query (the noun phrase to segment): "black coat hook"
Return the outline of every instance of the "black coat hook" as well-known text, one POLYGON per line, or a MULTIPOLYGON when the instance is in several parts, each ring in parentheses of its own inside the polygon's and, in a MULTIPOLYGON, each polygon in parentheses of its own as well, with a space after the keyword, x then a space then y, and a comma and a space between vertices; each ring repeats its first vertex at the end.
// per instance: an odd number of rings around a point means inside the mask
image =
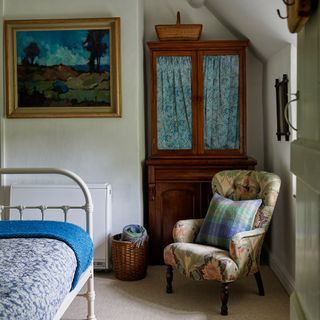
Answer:
POLYGON ((280 18, 282 19, 286 19, 289 17, 287 16, 282 16, 279 9, 277 9, 277 13, 280 18))
MULTIPOLYGON (((287 6, 291 6, 295 4, 295 0, 293 0, 290 4, 289 0, 282 0, 285 5, 287 6)), ((280 18, 282 19, 286 19, 289 17, 287 16, 282 16, 279 9, 277 9, 277 13, 280 18)))

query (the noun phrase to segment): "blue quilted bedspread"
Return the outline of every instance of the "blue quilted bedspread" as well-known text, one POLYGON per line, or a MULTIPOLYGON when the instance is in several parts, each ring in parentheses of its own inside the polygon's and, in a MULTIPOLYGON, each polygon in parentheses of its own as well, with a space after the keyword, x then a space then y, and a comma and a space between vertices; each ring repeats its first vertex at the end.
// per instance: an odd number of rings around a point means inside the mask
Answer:
POLYGON ((80 227, 70 223, 51 221, 36 221, 30 220, 28 221, 0 221, 0 238, 47 238, 56 239, 65 242, 75 253, 77 261, 77 266, 73 281, 72 288, 73 289, 77 283, 83 271, 85 271, 92 261, 93 253, 93 244, 91 239, 87 232, 86 232, 80 227))
POLYGON ((0 319, 26 320, 31 319, 52 319, 67 294, 76 284, 83 271, 90 265, 93 255, 93 244, 87 233, 79 227, 69 223, 50 221, 0 221, 0 319))

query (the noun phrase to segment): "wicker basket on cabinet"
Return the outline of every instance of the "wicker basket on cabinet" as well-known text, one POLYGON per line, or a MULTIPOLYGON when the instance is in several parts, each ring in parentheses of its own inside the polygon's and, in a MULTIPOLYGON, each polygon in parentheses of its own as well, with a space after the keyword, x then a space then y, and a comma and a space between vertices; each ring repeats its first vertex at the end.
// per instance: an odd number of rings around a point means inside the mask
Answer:
POLYGON ((176 24, 168 25, 156 25, 155 27, 157 35, 159 39, 159 40, 176 41, 181 40, 179 41, 190 40, 199 40, 201 35, 202 29, 202 24, 181 24, 180 21, 180 12, 178 12, 177 15, 177 19, 176 24))

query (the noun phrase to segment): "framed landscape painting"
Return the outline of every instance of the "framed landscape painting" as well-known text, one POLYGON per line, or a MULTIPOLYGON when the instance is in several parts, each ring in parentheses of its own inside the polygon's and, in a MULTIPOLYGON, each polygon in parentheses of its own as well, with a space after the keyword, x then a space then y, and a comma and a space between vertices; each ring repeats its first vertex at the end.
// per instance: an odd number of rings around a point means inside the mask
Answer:
POLYGON ((92 19, 11 20, 5 21, 6 97, 7 117, 13 118, 80 117, 121 117, 120 58, 120 18, 98 18, 92 19))

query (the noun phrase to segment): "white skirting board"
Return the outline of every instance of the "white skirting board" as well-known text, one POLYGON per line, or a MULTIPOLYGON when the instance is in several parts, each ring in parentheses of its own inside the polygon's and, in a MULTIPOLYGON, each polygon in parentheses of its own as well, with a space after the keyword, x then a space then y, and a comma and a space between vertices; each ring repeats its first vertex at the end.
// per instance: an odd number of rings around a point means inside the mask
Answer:
MULTIPOLYGON (((102 270, 111 269, 110 260, 110 252, 112 217, 112 190, 110 184, 107 183, 103 184, 87 184, 91 193, 94 207, 93 214, 93 227, 95 254, 94 255, 94 268, 102 270)), ((45 204, 48 206, 61 206, 66 204, 71 205, 80 206, 84 204, 84 199, 78 186, 71 185, 12 185, 10 188, 10 205, 14 205, 37 206, 45 204)), ((69 210, 67 221, 85 228, 85 215, 81 210, 75 209, 69 210)), ((47 210, 45 214, 45 220, 64 221, 64 215, 61 209, 58 215, 56 210, 47 210)), ((41 212, 37 209, 30 209, 23 214, 24 218, 30 220, 41 220, 41 212)), ((9 219, 13 220, 20 219, 18 210, 11 209, 9 215, 9 219)))
POLYGON ((290 296, 294 290, 295 286, 295 282, 294 280, 288 273, 276 257, 271 253, 269 249, 265 247, 266 251, 268 252, 269 258, 269 265, 271 269, 275 274, 288 294, 290 296))

